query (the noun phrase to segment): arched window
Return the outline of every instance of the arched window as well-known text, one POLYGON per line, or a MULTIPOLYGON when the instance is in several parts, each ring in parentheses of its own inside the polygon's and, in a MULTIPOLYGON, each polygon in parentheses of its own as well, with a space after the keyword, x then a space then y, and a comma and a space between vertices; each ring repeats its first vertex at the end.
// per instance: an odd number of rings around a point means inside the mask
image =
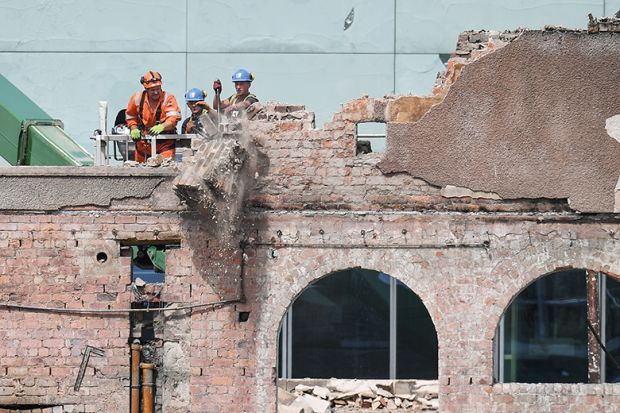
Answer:
POLYGON ((309 285, 290 307, 282 323, 279 342, 279 374, 281 378, 336 378, 385 379, 408 378, 437 379, 437 353, 438 349, 436 332, 429 314, 419 297, 402 283, 386 274, 375 271, 360 269, 350 269, 331 274, 309 285))
POLYGON ((546 275, 528 286, 511 303, 502 317, 496 335, 496 381, 503 382, 546 383, 583 383, 620 382, 620 283, 605 274, 581 269, 559 271, 546 275))

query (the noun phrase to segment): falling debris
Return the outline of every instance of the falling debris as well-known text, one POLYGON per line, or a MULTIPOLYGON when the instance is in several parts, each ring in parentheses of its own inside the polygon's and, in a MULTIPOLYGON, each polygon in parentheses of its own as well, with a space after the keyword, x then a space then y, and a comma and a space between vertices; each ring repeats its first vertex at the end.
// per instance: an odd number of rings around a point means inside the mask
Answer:
POLYGON ((620 32, 620 10, 612 17, 608 17, 594 18, 591 13, 588 16, 589 21, 588 24, 588 33, 592 34, 602 32, 620 32))
POLYGON ((352 8, 347 16, 344 21, 344 31, 345 31, 353 24, 354 18, 354 8, 352 8))

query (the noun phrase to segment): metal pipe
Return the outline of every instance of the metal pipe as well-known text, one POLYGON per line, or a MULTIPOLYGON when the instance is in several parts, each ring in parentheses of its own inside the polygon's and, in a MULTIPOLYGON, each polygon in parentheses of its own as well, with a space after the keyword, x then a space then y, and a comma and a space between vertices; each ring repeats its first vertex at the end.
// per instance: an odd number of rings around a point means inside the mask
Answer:
POLYGON ((154 413, 154 373, 155 365, 150 363, 140 363, 140 367, 142 371, 142 413, 154 413))
POLYGON ((131 385, 131 394, 130 409, 131 413, 140 413, 140 382, 139 378, 140 372, 140 360, 141 350, 142 346, 137 338, 131 345, 131 373, 130 377, 131 385))
MULTIPOLYGON (((156 146, 157 142, 157 135, 153 135, 151 136, 150 137, 151 153, 151 157, 153 157, 154 158, 157 154, 157 150, 156 146)), ((148 159, 148 157, 145 157, 145 159, 148 159)))
MULTIPOLYGON (((107 125, 108 103, 105 101, 98 101, 99 109, 99 130, 101 131, 101 135, 107 135, 107 125)), ((102 151, 103 159, 100 159, 100 165, 109 165, 109 148, 108 141, 101 137, 100 136, 101 141, 99 143, 103 149, 102 151)))

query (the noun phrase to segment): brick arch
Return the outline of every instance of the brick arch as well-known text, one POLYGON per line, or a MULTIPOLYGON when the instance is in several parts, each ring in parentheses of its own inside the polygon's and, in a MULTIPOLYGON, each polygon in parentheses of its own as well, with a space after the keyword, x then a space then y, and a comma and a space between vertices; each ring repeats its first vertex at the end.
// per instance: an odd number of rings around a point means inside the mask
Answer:
MULTIPOLYGON (((376 269, 371 264, 372 260, 369 260, 368 265, 359 265, 339 266, 328 263, 323 267, 303 278, 303 284, 299 285, 294 285, 294 288, 289 289, 290 294, 285 297, 280 297, 276 300, 282 300, 287 303, 286 306, 278 306, 277 313, 272 314, 269 330, 275 341, 283 318, 286 312, 298 297, 313 283, 321 279, 339 272, 355 268, 365 269, 368 270, 382 272, 401 282, 409 288, 412 292, 418 296, 427 310, 438 334, 436 319, 437 312, 434 306, 428 306, 432 301, 431 296, 432 290, 425 294, 412 287, 413 276, 404 274, 402 271, 391 271, 396 269, 390 265, 385 265, 386 268, 376 269)), ((415 271, 412 267, 410 271, 415 271)))
POLYGON ((577 240, 573 246, 569 244, 557 245, 553 247, 543 244, 536 247, 529 247, 523 257, 517 256, 504 261, 495 267, 491 275, 498 278, 498 274, 507 272, 512 280, 506 290, 500 292, 496 302, 496 310, 488 313, 490 317, 487 321, 488 331, 494 337, 494 332, 497 327, 502 316, 516 297, 532 283, 554 272, 571 269, 581 269, 602 272, 615 279, 620 281, 620 262, 618 262, 618 252, 613 249, 603 249, 593 250, 592 247, 581 246, 577 240), (560 249, 563 254, 557 254, 560 249))
MULTIPOLYGON (((434 304, 435 289, 429 282, 428 274, 421 270, 410 262, 397 262, 389 259, 397 255, 395 253, 369 249, 363 254, 357 254, 352 250, 330 250, 322 251, 320 256, 305 258, 297 257, 291 258, 281 252, 280 256, 291 268, 295 275, 291 277, 293 281, 284 288, 274 291, 270 295, 269 300, 262 303, 262 308, 256 331, 257 353, 261 355, 257 360, 257 406, 275 406, 275 387, 271 381, 274 373, 271 368, 277 360, 278 354, 277 339, 281 322, 287 310, 297 297, 312 283, 331 274, 351 268, 361 268, 383 272, 400 281, 419 297, 429 314, 437 335, 438 342, 441 342, 441 334, 437 322, 440 312, 434 304), (316 259, 319 263, 311 272, 294 266, 306 259, 316 259), (417 285, 428 285, 428 289, 412 288, 417 285), (376 268, 378 262, 382 263, 381 268, 376 268)), ((438 350, 441 360, 441 345, 438 350)))
POLYGON ((427 304, 424 300, 422 296, 402 279, 386 271, 360 266, 347 266, 349 267, 332 270, 328 273, 319 276, 309 281, 301 290, 297 291, 291 300, 290 300, 282 313, 277 326, 277 333, 280 330, 284 317, 286 313, 300 296, 307 290, 310 285, 318 281, 345 271, 356 269, 367 271, 373 271, 385 274, 396 280, 401 282, 414 294, 418 297, 428 312, 434 327, 437 335, 437 330, 436 323, 431 313, 427 304))

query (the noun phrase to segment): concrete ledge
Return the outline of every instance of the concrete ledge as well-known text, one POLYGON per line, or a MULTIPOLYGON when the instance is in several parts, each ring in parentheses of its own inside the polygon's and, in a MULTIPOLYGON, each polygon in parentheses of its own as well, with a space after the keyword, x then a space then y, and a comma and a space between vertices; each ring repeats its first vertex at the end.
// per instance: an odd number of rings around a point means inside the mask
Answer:
POLYGON ((47 211, 91 209, 135 210, 179 210, 183 208, 179 200, 171 189, 171 183, 177 172, 173 167, 164 169, 107 167, 1 167, 0 172, 0 210, 18 211, 47 211))
POLYGON ((100 176, 109 177, 120 177, 143 176, 151 177, 160 176, 176 176, 177 172, 175 168, 126 167, 104 166, 95 167, 87 166, 81 167, 47 166, 6 166, 0 168, 0 177, 4 176, 45 177, 53 176, 68 177, 96 177, 100 176))

